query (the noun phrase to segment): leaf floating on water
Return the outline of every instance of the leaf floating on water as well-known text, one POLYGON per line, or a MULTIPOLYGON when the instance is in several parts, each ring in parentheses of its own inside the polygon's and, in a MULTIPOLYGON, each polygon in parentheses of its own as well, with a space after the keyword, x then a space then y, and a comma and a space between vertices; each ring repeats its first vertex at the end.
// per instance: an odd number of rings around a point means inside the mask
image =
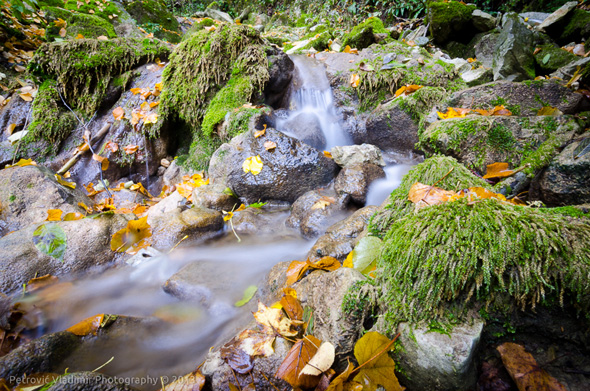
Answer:
POLYGON ((382 334, 375 332, 367 332, 356 344, 354 350, 354 354, 359 364, 360 371, 354 380, 363 386, 362 390, 372 391, 377 390, 378 386, 382 386, 387 391, 403 391, 404 389, 399 383, 395 374, 395 364, 393 360, 387 353, 391 348, 395 339, 391 340, 382 334))
POLYGON ((249 285, 244 292, 243 297, 242 299, 238 301, 234 304, 236 307, 240 307, 245 305, 246 304, 253 298, 256 293, 258 289, 256 285, 249 285))
POLYGON ((54 223, 42 224, 34 231, 32 240, 37 249, 43 253, 61 261, 62 261, 65 254, 67 238, 65 233, 61 227, 54 223))
POLYGON ((288 353, 274 377, 276 377, 284 380, 294 387, 303 388, 311 388, 316 386, 320 380, 320 376, 313 376, 302 374, 302 370, 316 353, 321 345, 321 341, 313 336, 308 335, 294 344, 288 353))
POLYGON ((509 164, 502 162, 498 162, 487 165, 486 173, 483 177, 484 179, 499 178, 503 178, 512 176, 515 172, 509 169, 509 164))
POLYGON ((255 155, 257 156, 252 156, 247 158, 244 162, 242 167, 244 172, 247 173, 251 173, 254 175, 259 175, 263 167, 263 163, 259 155, 255 155))
POLYGON ((303 369, 300 374, 315 376, 318 376, 327 371, 332 365, 334 361, 335 357, 335 347, 329 342, 322 342, 322 343, 316 353, 303 369))
POLYGON ((524 347, 515 343, 507 342, 497 347, 506 369, 518 387, 519 391, 527 391, 531 390, 542 391, 566 391, 566 388, 558 381, 550 375, 542 368, 538 364, 532 355, 526 351, 524 347))
POLYGON ((104 314, 99 314, 88 318, 70 327, 66 330, 78 336, 85 336, 91 334, 96 335, 99 328, 100 328, 104 318, 104 314))

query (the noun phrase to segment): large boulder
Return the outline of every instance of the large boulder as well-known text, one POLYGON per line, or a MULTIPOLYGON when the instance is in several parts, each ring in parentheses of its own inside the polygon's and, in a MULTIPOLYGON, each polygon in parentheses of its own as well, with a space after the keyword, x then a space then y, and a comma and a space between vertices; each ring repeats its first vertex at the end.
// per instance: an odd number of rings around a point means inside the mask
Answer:
POLYGON ((465 40, 469 34, 473 29, 472 22, 472 13, 476 10, 476 5, 467 5, 463 3, 454 1, 447 2, 439 1, 434 1, 429 3, 428 20, 430 27, 430 32, 434 39, 435 43, 440 44, 444 43, 450 40, 465 40))
POLYGON ((34 224, 0 238, 0 246, 3 250, 3 257, 0 263, 0 291, 8 293, 19 289, 33 277, 48 274, 56 276, 67 274, 96 271, 114 260, 115 254, 110 247, 111 236, 119 230, 126 227, 128 220, 133 219, 134 215, 113 214, 115 215, 101 215, 73 221, 63 221, 48 223, 57 225, 66 234, 64 260, 57 259, 43 253, 33 243, 33 232, 42 224, 34 224))
POLYGON ((535 78, 535 71, 533 54, 534 48, 534 35, 516 13, 509 13, 503 17, 502 24, 502 29, 498 38, 495 54, 493 60, 493 64, 494 80, 504 80, 519 81, 535 78))
POLYGON ((489 68, 493 68, 494 56, 496 52, 500 35, 500 31, 496 29, 487 34, 479 36, 475 38, 473 43, 474 51, 475 56, 479 62, 481 62, 484 67, 489 68))
POLYGON ((337 194, 340 195, 349 194, 353 202, 360 205, 364 205, 366 201, 369 187, 373 181, 385 177, 385 173, 382 167, 372 164, 361 164, 357 165, 348 166, 341 170, 335 181, 334 187, 337 194))
POLYGON ((577 56, 562 49, 554 44, 548 43, 540 46, 540 50, 535 56, 536 63, 539 69, 546 75, 578 60, 577 56))
POLYGON ((540 24, 535 27, 536 31, 545 32, 552 36, 557 37, 560 33, 566 22, 567 18, 572 11, 578 6, 577 2, 573 1, 566 3, 561 7, 551 14, 546 18, 540 24))
POLYGON ((216 151, 211 159, 209 173, 214 180, 225 183, 242 199, 249 203, 267 200, 275 200, 293 202, 304 193, 327 184, 337 175, 338 167, 332 160, 325 157, 323 153, 307 145, 272 128, 267 128, 264 136, 256 138, 252 130, 233 139, 229 144, 225 144, 216 151), (260 156, 263 165, 260 173, 256 175, 250 172, 244 172, 242 166, 246 158, 260 156), (276 143, 276 147, 268 150, 263 145, 268 142, 276 143))
POLYGON ((238 202, 237 198, 230 192, 227 189, 223 184, 211 184, 209 185, 201 186, 194 189, 192 195, 192 204, 198 207, 213 209, 220 211, 230 211, 237 208, 238 202))
POLYGON ((269 63, 269 79, 264 89, 265 103, 275 108, 281 107, 283 103, 283 99, 288 88, 287 88, 292 79, 295 67, 293 62, 286 53, 274 46, 271 46, 266 49, 267 58, 269 63))
POLYGON ((535 181, 533 187, 534 190, 532 196, 541 200, 551 206, 572 205, 590 203, 590 153, 583 153, 584 149, 589 150, 590 140, 590 134, 586 133, 584 136, 579 138, 570 144, 558 155, 553 159, 547 168, 535 181))
POLYGON ((290 135, 298 139, 304 143, 318 150, 323 150, 326 145, 326 139, 321 127, 320 121, 316 114, 307 112, 303 112, 289 119, 281 125, 281 130, 290 135))
POLYGON ((2 205, 0 225, 0 232, 5 233, 18 230, 36 222, 41 222, 47 219, 47 209, 61 209, 64 215, 71 212, 85 213, 78 203, 82 202, 88 206, 94 205, 92 201, 78 188, 73 189, 59 183, 53 173, 41 166, 27 166, 17 167, 0 170, 0 205, 2 205))

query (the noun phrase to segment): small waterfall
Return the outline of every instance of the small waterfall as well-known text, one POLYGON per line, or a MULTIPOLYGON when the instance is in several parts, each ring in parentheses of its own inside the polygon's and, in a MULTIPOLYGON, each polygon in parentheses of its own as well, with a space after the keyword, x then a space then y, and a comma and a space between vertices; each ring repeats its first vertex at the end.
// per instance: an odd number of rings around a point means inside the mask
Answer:
POLYGON ((298 55, 291 57, 297 72, 297 77, 293 84, 294 89, 290 98, 289 111, 286 117, 277 121, 277 128, 283 132, 300 140, 318 149, 329 150, 334 146, 349 145, 353 142, 340 125, 340 119, 335 107, 331 88, 323 65, 312 58, 298 55))

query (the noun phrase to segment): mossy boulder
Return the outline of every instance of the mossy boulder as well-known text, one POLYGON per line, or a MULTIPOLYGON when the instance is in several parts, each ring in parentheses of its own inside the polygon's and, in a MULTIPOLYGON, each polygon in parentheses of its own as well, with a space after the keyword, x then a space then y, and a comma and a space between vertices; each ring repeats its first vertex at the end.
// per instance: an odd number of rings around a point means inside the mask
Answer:
POLYGON ((174 43, 180 42, 181 36, 180 26, 174 15, 169 11, 163 1, 155 0, 136 0, 125 4, 125 8, 136 21, 138 25, 149 33, 153 33, 155 37, 174 43))
POLYGON ((464 118, 456 118, 437 121, 424 130, 420 137, 418 147, 428 153, 442 153, 456 158, 468 167, 473 169, 481 174, 485 174, 487 165, 496 162, 508 162, 513 169, 528 163, 525 173, 531 176, 547 165, 558 152, 560 147, 572 138, 575 133, 581 130, 580 126, 572 116, 555 117, 551 116, 516 117, 501 117, 497 116, 489 117, 470 115, 464 118))
POLYGON ((80 2, 77 0, 67 0, 64 5, 63 2, 61 6, 67 10, 78 12, 91 15, 97 16, 107 21, 113 21, 121 15, 121 12, 118 8, 114 3, 109 1, 103 2, 92 1, 88 2, 80 2))
POLYGON ((208 27, 212 26, 216 24, 214 20, 210 18, 204 18, 198 22, 195 22, 187 32, 182 36, 182 40, 185 40, 191 37, 192 35, 193 34, 202 30, 206 27, 208 27))
POLYGON ((430 28, 430 32, 434 40, 437 44, 441 44, 450 40, 463 41, 471 38, 471 34, 467 34, 466 31, 472 32, 476 30, 472 26, 471 19, 471 15, 476 8, 476 5, 466 5, 464 2, 450 1, 445 2, 441 1, 433 1, 429 3, 428 14, 428 20, 430 28))
POLYGON ((163 75, 164 90, 161 97, 160 113, 162 117, 181 122, 192 130, 191 163, 203 169, 212 152, 209 146, 213 140, 216 146, 236 135, 231 132, 224 134, 218 132, 218 125, 223 122, 228 113, 248 103, 262 101, 262 93, 269 78, 268 60, 264 42, 257 31, 244 25, 221 24, 213 31, 201 30, 180 43, 171 57, 170 62, 163 75))
POLYGON ((156 39, 117 38, 107 41, 88 39, 43 44, 37 51, 29 67, 33 72, 42 77, 56 80, 62 89, 63 96, 71 106, 80 110, 87 115, 91 115, 99 108, 111 79, 133 68, 158 58, 166 61, 170 49, 162 42, 156 39))
POLYGON ((571 12, 567 23, 563 29, 559 41, 565 44, 572 42, 579 42, 581 38, 586 40, 590 39, 590 12, 582 9, 576 9, 571 12))
POLYGON ((378 260, 376 283, 380 303, 385 303, 385 320, 391 330, 401 321, 426 322, 464 317, 470 309, 490 308, 505 313, 516 308, 529 308, 549 302, 573 304, 584 313, 590 304, 590 222, 587 217, 571 217, 560 210, 540 209, 514 205, 491 199, 473 202, 464 199, 420 209, 393 222, 384 238, 383 250, 378 260))
POLYGON ((362 49, 367 47, 376 42, 374 34, 379 34, 383 33, 388 35, 389 31, 385 29, 382 21, 376 17, 371 17, 356 26, 347 34, 342 38, 344 47, 348 45, 352 48, 362 49))
POLYGON ((535 61, 540 71, 540 74, 547 75, 568 64, 578 60, 577 56, 562 49, 553 44, 545 44, 539 47, 542 49, 535 55, 535 61))
POLYGON ((535 38, 534 34, 516 13, 508 13, 503 17, 502 24, 502 29, 497 37, 497 41, 493 58, 493 64, 494 80, 505 80, 518 81, 531 79, 535 79, 535 63, 533 55, 535 38))
POLYGON ((57 38, 63 38, 59 35, 61 27, 56 26, 53 22, 59 19, 65 20, 68 24, 64 27, 67 33, 66 37, 75 38, 80 34, 86 38, 96 38, 100 36, 105 36, 109 38, 116 38, 117 36, 111 23, 98 16, 79 12, 66 10, 62 8, 54 7, 44 7, 42 11, 45 11, 48 24, 46 31, 46 39, 50 42, 57 38))
POLYGON ((332 34, 328 31, 323 31, 323 32, 315 34, 308 38, 310 42, 300 50, 308 50, 312 48, 318 51, 323 51, 329 48, 330 42, 332 39, 332 34))

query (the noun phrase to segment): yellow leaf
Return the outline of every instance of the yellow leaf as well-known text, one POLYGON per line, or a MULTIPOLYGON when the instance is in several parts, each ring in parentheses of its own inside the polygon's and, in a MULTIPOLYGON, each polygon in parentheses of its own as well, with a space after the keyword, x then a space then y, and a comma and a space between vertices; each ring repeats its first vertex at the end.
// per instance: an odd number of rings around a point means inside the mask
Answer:
POLYGON ((353 258, 354 256, 354 250, 350 252, 343 263, 343 267, 350 268, 354 268, 353 258))
POLYGON ((405 92, 406 88, 406 86, 404 86, 400 87, 397 91, 396 89, 395 96, 396 97, 397 97, 401 95, 401 94, 405 92))
POLYGON ((509 110, 504 107, 504 105, 499 105, 501 106, 495 106, 493 110, 492 111, 492 115, 497 116, 511 116, 512 114, 509 110))
POLYGON ((323 151, 324 156, 331 159, 333 158, 331 152, 329 151, 323 151))
POLYGON ((146 111, 150 110, 149 109, 149 104, 148 102, 144 102, 140 105, 140 109, 146 111))
POLYGON ((476 62, 478 60, 475 58, 469 58, 466 60, 470 63, 476 62))
POLYGON ((102 171, 106 171, 107 170, 109 165, 109 161, 108 158, 100 156, 96 154, 93 154, 92 158, 96 161, 100 163, 101 163, 101 167, 102 171))
POLYGON ((510 170, 508 163, 493 163, 487 166, 486 173, 483 177, 484 179, 497 178, 501 178, 508 177, 514 174, 514 171, 510 170))
POLYGON ((10 136, 13 133, 15 128, 16 128, 16 124, 14 123, 12 123, 8 125, 6 129, 6 131, 10 136))
POLYGON ((154 102, 150 102, 149 105, 150 108, 153 108, 159 105, 160 102, 158 101, 154 102))
POLYGON ((139 146, 135 145, 128 145, 123 148, 124 152, 129 155, 135 153, 139 148, 139 146))
POLYGON ((124 115, 125 113, 123 108, 119 106, 120 107, 115 108, 112 113, 115 120, 120 120, 124 118, 124 115))
POLYGON ((462 118, 466 116, 466 115, 470 110, 468 109, 464 109, 449 107, 446 113, 442 113, 438 111, 437 112, 438 116, 442 119, 458 118, 462 118))
POLYGON ((265 135, 265 133, 267 125, 266 124, 262 125, 264 126, 262 130, 256 131, 255 130, 254 137, 257 138, 258 138, 265 135))
POLYGON ((311 210, 322 209, 322 210, 326 208, 326 206, 327 206, 337 201, 336 200, 336 199, 332 197, 322 196, 321 198, 312 205, 311 210))
POLYGON ((76 183, 72 182, 65 181, 60 175, 56 174, 55 173, 55 177, 57 181, 57 182, 64 186, 74 189, 76 188, 76 183))
POLYGON ((144 239, 150 238, 152 234, 150 225, 147 222, 147 216, 140 219, 129 221, 126 228, 121 229, 112 236, 111 241, 111 250, 117 252, 123 252, 135 245, 140 243, 144 239))
POLYGON ((77 39, 84 39, 84 36, 81 34, 76 34, 78 35, 74 38, 77 39))
POLYGON ((72 212, 67 214, 63 217, 63 221, 71 221, 83 219, 85 216, 80 213, 76 212, 72 212))
POLYGON ((360 78, 358 74, 351 74, 349 82, 350 84, 353 88, 357 88, 360 82, 360 78))
POLYGON ((98 330, 101 326, 104 319, 104 314, 100 314, 88 318, 72 326, 66 330, 78 336, 85 336, 91 334, 96 335, 98 330))
POLYGON ((150 113, 152 114, 148 114, 144 119, 144 123, 147 124, 153 124, 157 122, 158 120, 158 114, 156 113, 150 113))
POLYGON ((67 32, 65 28, 63 27, 62 27, 59 32, 59 36, 63 38, 66 36, 67 32))
POLYGON ((544 106, 537 112, 537 116, 559 116, 564 114, 558 109, 554 107, 550 106, 544 106))
POLYGON ((48 215, 46 221, 61 221, 61 217, 63 213, 63 211, 59 209, 50 209, 47 211, 48 215))
POLYGON ((432 186, 430 186, 417 182, 409 189, 408 198, 413 204, 424 203, 427 205, 436 205, 447 201, 453 196, 457 194, 453 191, 448 191, 432 186))
POLYGON ((233 212, 229 211, 231 212, 222 211, 223 215, 224 213, 223 220, 226 222, 232 219, 233 217, 233 212))
POLYGON ((393 360, 387 353, 395 340, 390 340, 385 336, 377 332, 367 332, 355 345, 354 350, 354 354, 359 364, 360 371, 354 380, 362 385, 362 391, 375 391, 380 385, 387 391, 400 391, 404 390, 399 383, 395 374, 395 364, 393 360))
POLYGON ((261 324, 268 333, 272 333, 276 332, 285 337, 293 337, 300 334, 296 327, 304 323, 299 321, 289 319, 282 310, 268 307, 263 304, 264 303, 258 302, 258 311, 253 314, 254 317, 259 324, 261 324))
POLYGON ((244 172, 246 173, 250 172, 254 175, 258 175, 261 171, 263 167, 263 163, 259 155, 255 155, 257 156, 252 156, 247 158, 244 162, 242 167, 244 172))
POLYGON ((33 99, 33 97, 31 93, 27 92, 26 93, 22 93, 18 95, 24 100, 28 102, 31 102, 33 99))
POLYGON ((53 22, 56 27, 65 27, 67 24, 68 23, 64 20, 60 18, 59 18, 53 22))

